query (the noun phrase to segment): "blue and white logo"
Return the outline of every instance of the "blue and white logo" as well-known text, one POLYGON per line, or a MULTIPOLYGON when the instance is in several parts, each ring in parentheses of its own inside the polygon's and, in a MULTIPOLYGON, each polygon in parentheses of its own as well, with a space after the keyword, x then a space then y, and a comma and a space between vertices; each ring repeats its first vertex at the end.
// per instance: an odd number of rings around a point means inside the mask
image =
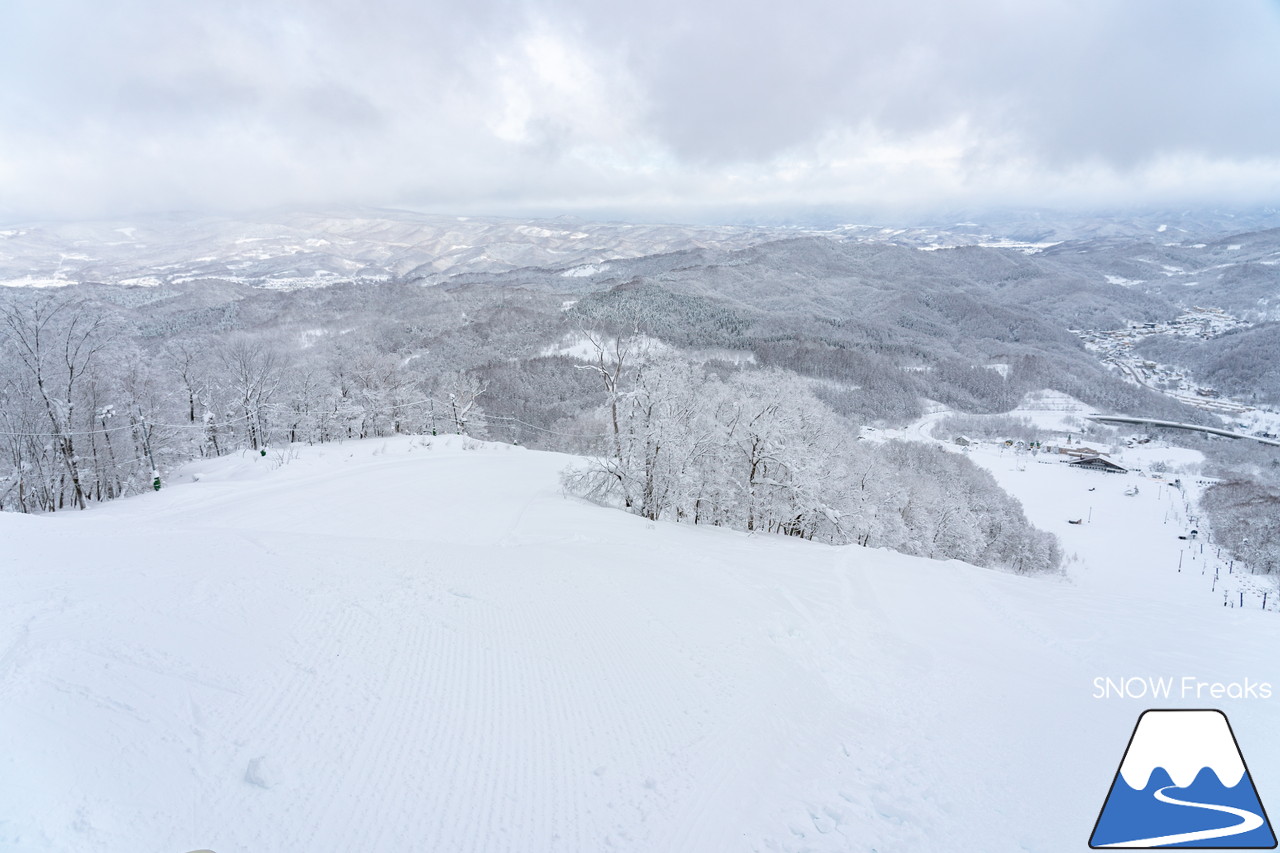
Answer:
POLYGON ((1275 849, 1278 843, 1226 716, 1218 710, 1148 710, 1140 716, 1091 837, 1089 847, 1143 849, 1166 848, 1275 849))

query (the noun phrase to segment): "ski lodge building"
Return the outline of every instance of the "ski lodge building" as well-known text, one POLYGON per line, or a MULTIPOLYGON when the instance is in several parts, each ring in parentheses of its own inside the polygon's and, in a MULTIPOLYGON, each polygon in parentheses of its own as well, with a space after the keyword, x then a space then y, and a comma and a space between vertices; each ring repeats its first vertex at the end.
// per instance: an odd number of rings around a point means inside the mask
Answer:
POLYGON ((1124 473, 1128 470, 1120 465, 1112 461, 1101 456, 1085 456, 1074 460, 1069 463, 1069 467, 1080 469, 1095 470, 1111 473, 1124 473))

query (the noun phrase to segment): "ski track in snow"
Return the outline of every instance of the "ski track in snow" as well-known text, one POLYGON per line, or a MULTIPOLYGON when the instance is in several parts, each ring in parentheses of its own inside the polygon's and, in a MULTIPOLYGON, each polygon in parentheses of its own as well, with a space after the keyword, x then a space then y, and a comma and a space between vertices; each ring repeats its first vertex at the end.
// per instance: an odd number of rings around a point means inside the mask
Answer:
MULTIPOLYGON (((0 845, 6 851, 218 850, 659 851, 1053 851, 1083 848, 1135 716, 1146 703, 1090 699, 1092 677, 1124 673, 1280 680, 1273 653, 1280 631, 1275 614, 1225 610, 1169 570, 1160 493, 1125 498, 1120 479, 1105 482, 1108 512, 1127 515, 1061 531, 1083 558, 1064 578, 1034 579, 877 551, 648 521, 561 496, 556 477, 569 458, 487 444, 465 452, 456 439, 399 439, 307 448, 283 468, 253 457, 192 464, 202 480, 78 513, 0 519, 0 845)), ((983 462, 1026 501, 1032 520, 1056 531, 1081 498, 1100 475, 1016 464, 996 451, 983 462)), ((1270 702, 1238 702, 1227 706, 1239 731, 1265 731, 1277 721, 1270 702)), ((1252 766, 1280 763, 1280 745, 1256 736, 1248 746, 1252 766)))

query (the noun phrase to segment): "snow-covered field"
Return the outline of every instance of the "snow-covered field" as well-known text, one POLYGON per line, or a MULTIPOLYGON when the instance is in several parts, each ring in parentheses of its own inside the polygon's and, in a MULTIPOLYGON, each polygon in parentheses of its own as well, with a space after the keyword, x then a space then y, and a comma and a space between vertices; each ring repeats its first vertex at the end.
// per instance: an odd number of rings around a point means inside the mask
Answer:
POLYGON ((1172 489, 1143 478, 1138 496, 1123 495, 1129 477, 1082 472, 985 447, 972 451, 1074 555, 1065 577, 1029 578, 887 553, 643 520, 562 496, 556 479, 569 457, 465 440, 404 438, 299 449, 295 454, 236 457, 191 465, 160 492, 50 517, 0 516, 0 849, 7 851, 692 851, 1083 851, 1137 715, 1147 707, 1219 707, 1229 715, 1264 804, 1280 810, 1280 699, 1094 699, 1096 677, 1192 677, 1205 682, 1280 682, 1280 613, 1224 607, 1191 554, 1177 573, 1183 519, 1172 489))

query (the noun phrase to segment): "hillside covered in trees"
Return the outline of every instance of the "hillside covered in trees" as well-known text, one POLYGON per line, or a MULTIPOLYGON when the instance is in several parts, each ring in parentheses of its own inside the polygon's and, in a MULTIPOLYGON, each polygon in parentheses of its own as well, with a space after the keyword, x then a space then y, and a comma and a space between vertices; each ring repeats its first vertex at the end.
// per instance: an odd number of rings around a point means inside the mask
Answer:
MULTIPOLYGON (((0 509, 53 512, 164 485, 167 470, 186 459, 235 453, 287 454, 287 445, 409 433, 459 433, 584 454, 599 461, 569 477, 572 488, 647 516, 867 544, 1024 570, 1052 567, 1059 557, 994 486, 964 460, 923 458, 919 448, 857 446, 857 427, 903 425, 937 402, 961 413, 1007 413, 1030 391, 1053 388, 1106 411, 1209 423, 1213 416, 1121 378, 1088 352, 1071 330, 1090 324, 1111 329, 1170 316, 1182 307, 1168 288, 1115 282, 1144 244, 1107 240, 1038 251, 970 245, 932 250, 824 236, 800 236, 742 246, 710 245, 588 263, 424 275, 418 262, 401 273, 291 289, 259 286, 228 276, 132 285, 86 281, 55 289, 9 288, 0 297, 0 509)), ((1210 341, 1149 343, 1151 353, 1187 364, 1236 394, 1249 390, 1251 368, 1272 327, 1264 324, 1210 341)), ((1265 233, 1248 243, 1255 274, 1280 247, 1265 233)), ((1254 397, 1269 400, 1269 385, 1260 381, 1254 397)))

